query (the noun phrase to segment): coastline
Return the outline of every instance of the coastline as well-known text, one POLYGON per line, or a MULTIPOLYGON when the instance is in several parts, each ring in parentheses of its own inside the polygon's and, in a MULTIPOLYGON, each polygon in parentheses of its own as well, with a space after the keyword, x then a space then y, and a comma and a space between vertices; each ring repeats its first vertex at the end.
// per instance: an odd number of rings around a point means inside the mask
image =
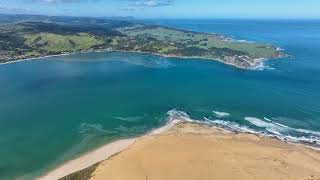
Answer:
POLYGON ((134 144, 137 140, 146 136, 155 135, 160 134, 168 130, 183 120, 178 119, 174 119, 169 121, 163 126, 152 130, 148 133, 139 137, 132 138, 119 140, 106 144, 94 150, 88 152, 82 155, 77 158, 66 162, 52 170, 36 178, 38 180, 53 180, 60 179, 68 175, 89 167, 95 164, 105 160, 127 149, 130 145, 134 144))
POLYGON ((26 61, 28 61, 40 59, 45 58, 55 57, 66 56, 74 54, 80 53, 82 52, 76 52, 74 53, 65 53, 53 55, 50 55, 35 57, 22 59, 14 60, 2 63, 0 63, 0 65, 5 65, 15 63, 26 61))
MULTIPOLYGON (((240 136, 249 136, 254 137, 260 139, 264 139, 268 140, 273 141, 279 144, 291 147, 297 147, 320 153, 320 149, 303 143, 296 143, 292 142, 284 141, 278 138, 269 136, 261 136, 257 134, 246 132, 240 132, 229 129, 227 127, 211 125, 203 123, 193 122, 187 120, 183 118, 175 117, 169 119, 165 125, 158 128, 154 129, 147 133, 138 137, 127 139, 118 140, 107 144, 100 147, 96 149, 79 156, 78 158, 68 161, 54 169, 37 178, 39 180, 49 180, 60 179, 67 176, 78 172, 90 167, 94 166, 99 163, 106 161, 116 155, 123 152, 127 151, 130 147, 135 145, 138 142, 149 137, 157 137, 167 133, 173 129, 180 126, 180 124, 194 124, 200 127, 204 127, 212 130, 217 131, 227 136, 239 135, 240 136)), ((200 128, 199 132, 203 131, 200 128)))
MULTIPOLYGON (((267 180, 272 179, 277 180, 286 179, 299 180, 301 179, 316 180, 320 179, 320 159, 319 152, 305 148, 304 146, 288 144, 278 140, 266 137, 259 137, 253 134, 237 133, 230 133, 220 129, 209 126, 188 122, 181 122, 165 132, 155 136, 147 136, 138 140, 126 150, 98 164, 90 174, 82 180, 103 180, 107 179, 118 180, 128 179, 133 180, 149 179, 158 180, 175 180, 180 179, 189 180, 204 179, 202 180, 220 179, 231 180, 235 179, 242 180, 252 179, 267 180)), ((68 180, 76 176, 67 176, 62 180, 68 180)), ((77 173, 78 177, 83 177, 77 173)))
MULTIPOLYGON (((89 50, 76 52, 64 53, 59 54, 42 56, 29 58, 14 60, 2 63, 0 63, 0 65, 4 65, 8 64, 21 62, 26 61, 35 60, 45 58, 54 57, 67 56, 77 54, 95 52, 116 52, 135 53, 153 55, 162 57, 167 58, 172 58, 191 59, 199 59, 216 61, 221 63, 235 67, 240 69, 249 70, 255 70, 260 68, 263 67, 264 62, 268 60, 282 58, 286 57, 287 55, 271 58, 257 58, 253 60, 257 60, 258 63, 256 65, 252 65, 249 67, 243 67, 233 63, 229 63, 223 60, 219 59, 211 58, 207 57, 203 57, 193 56, 195 57, 188 56, 184 56, 172 55, 155 53, 139 51, 116 50, 110 50, 104 49, 106 50, 89 50)), ((278 50, 277 48, 277 51, 282 51, 282 49, 278 50)))

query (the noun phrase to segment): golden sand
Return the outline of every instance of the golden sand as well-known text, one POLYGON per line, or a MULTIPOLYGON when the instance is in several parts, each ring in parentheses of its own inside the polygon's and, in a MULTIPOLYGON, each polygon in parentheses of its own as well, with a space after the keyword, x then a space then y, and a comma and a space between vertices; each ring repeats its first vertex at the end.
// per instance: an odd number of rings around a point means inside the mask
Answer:
MULTIPOLYGON (((60 179, 68 175, 72 174, 89 167, 94 165, 126 149, 135 142, 138 138, 130 138, 132 139, 127 139, 119 140, 109 144, 107 144, 99 148, 87 153, 83 155, 78 158, 71 160, 65 163, 53 170, 37 178, 39 180, 55 180, 60 179)), ((154 130, 148 134, 144 136, 143 137, 151 135, 155 135, 160 134, 167 131, 181 121, 176 119, 171 121, 167 124, 166 125, 154 130)))
POLYGON ((91 180, 216 180, 275 180, 279 179, 288 180, 320 180, 320 152, 309 149, 302 145, 288 144, 275 139, 258 137, 254 135, 228 133, 218 129, 196 124, 183 122, 176 125, 166 132, 145 136, 137 140, 126 150, 102 162, 97 168, 92 176, 91 180))

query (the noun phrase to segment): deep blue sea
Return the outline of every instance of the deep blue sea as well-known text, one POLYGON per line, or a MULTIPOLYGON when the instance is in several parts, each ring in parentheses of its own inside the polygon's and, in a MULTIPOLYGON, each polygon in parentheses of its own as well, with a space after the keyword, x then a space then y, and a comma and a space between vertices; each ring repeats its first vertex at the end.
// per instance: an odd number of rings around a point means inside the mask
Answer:
POLYGON ((271 43, 284 50, 290 57, 268 61, 261 70, 243 70, 211 60, 167 58, 147 54, 114 52, 95 52, 25 61, 0 66, 0 179, 30 179, 64 162, 111 141, 143 134, 166 123, 169 117, 178 117, 193 121, 198 121, 215 125, 223 125, 236 130, 275 136, 292 141, 307 141, 320 145, 320 20, 148 20, 149 23, 196 31, 223 34, 241 40, 271 43))

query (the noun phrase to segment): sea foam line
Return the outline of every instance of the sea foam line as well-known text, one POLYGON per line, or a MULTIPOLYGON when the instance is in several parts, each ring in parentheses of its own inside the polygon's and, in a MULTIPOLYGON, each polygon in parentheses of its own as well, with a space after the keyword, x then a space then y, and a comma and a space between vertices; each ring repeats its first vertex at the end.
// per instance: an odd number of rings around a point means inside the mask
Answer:
POLYGON ((218 119, 212 119, 205 117, 199 120, 193 119, 185 112, 177 110, 172 110, 168 112, 169 116, 174 119, 179 119, 183 121, 198 123, 202 124, 211 125, 229 131, 233 132, 248 133, 255 134, 261 137, 272 137, 287 142, 295 143, 299 143, 313 146, 314 147, 320 148, 320 132, 310 130, 293 128, 273 121, 265 117, 264 120, 254 117, 245 117, 244 120, 257 127, 264 130, 258 130, 251 127, 245 125, 241 125, 235 122, 230 121, 223 119, 224 120, 218 119), (300 136, 293 136, 294 133, 300 136))
MULTIPOLYGON (((307 144, 305 143, 314 144, 310 148, 316 147, 316 145, 319 146, 320 138, 320 132, 302 129, 297 129, 289 127, 273 121, 271 119, 265 118, 265 120, 253 117, 245 117, 244 119, 254 125, 262 128, 266 128, 267 132, 255 130, 247 126, 241 125, 235 122, 224 120, 218 120, 220 119, 213 120, 205 117, 201 120, 196 120, 191 118, 186 112, 174 109, 167 112, 167 120, 165 125, 159 128, 155 129, 151 131, 145 135, 141 136, 142 137, 149 135, 154 135, 159 134, 166 131, 172 127, 176 124, 183 121, 209 125, 225 130, 229 132, 239 132, 246 133, 255 134, 262 137, 274 137, 287 142, 300 143, 307 144), (285 129, 293 130, 301 133, 305 133, 311 135, 315 135, 308 137, 303 136, 301 137, 295 137, 290 135, 286 135, 282 134, 285 129), (317 140, 317 143, 312 143, 317 140)), ((73 173, 91 166, 97 163, 107 159, 116 154, 127 149, 130 145, 134 144, 139 137, 135 137, 137 138, 125 139, 116 141, 105 145, 92 151, 85 154, 76 159, 67 162, 63 164, 57 168, 49 172, 43 176, 36 178, 42 180, 50 180, 59 179, 63 177, 73 173)), ((100 129, 102 127, 97 127, 100 129)))
POLYGON ((169 115, 168 120, 162 127, 151 130, 149 133, 140 137, 125 139, 120 140, 109 143, 105 145, 87 153, 83 155, 78 158, 68 161, 55 169, 49 172, 44 175, 37 178, 39 180, 53 180, 60 179, 68 175, 84 169, 109 158, 116 154, 125 150, 131 145, 135 143, 139 138, 150 135, 156 135, 164 132, 168 130, 176 124, 183 120, 178 118, 176 119, 169 115))

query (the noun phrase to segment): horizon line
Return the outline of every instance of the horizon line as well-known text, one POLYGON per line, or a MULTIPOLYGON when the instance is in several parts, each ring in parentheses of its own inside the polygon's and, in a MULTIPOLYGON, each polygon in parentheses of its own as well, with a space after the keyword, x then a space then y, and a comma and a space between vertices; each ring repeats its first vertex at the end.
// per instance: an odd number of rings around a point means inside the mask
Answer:
POLYGON ((283 17, 279 18, 273 17, 198 17, 167 17, 163 18, 155 17, 145 17, 125 16, 116 16, 118 15, 113 16, 105 15, 107 16, 103 16, 75 15, 54 15, 36 14, 16 13, 0 13, 0 15, 12 15, 33 16, 37 16, 58 17, 71 17, 78 18, 76 17, 83 18, 111 18, 109 19, 116 18, 131 18, 135 20, 185 20, 320 20, 320 17, 283 17))

